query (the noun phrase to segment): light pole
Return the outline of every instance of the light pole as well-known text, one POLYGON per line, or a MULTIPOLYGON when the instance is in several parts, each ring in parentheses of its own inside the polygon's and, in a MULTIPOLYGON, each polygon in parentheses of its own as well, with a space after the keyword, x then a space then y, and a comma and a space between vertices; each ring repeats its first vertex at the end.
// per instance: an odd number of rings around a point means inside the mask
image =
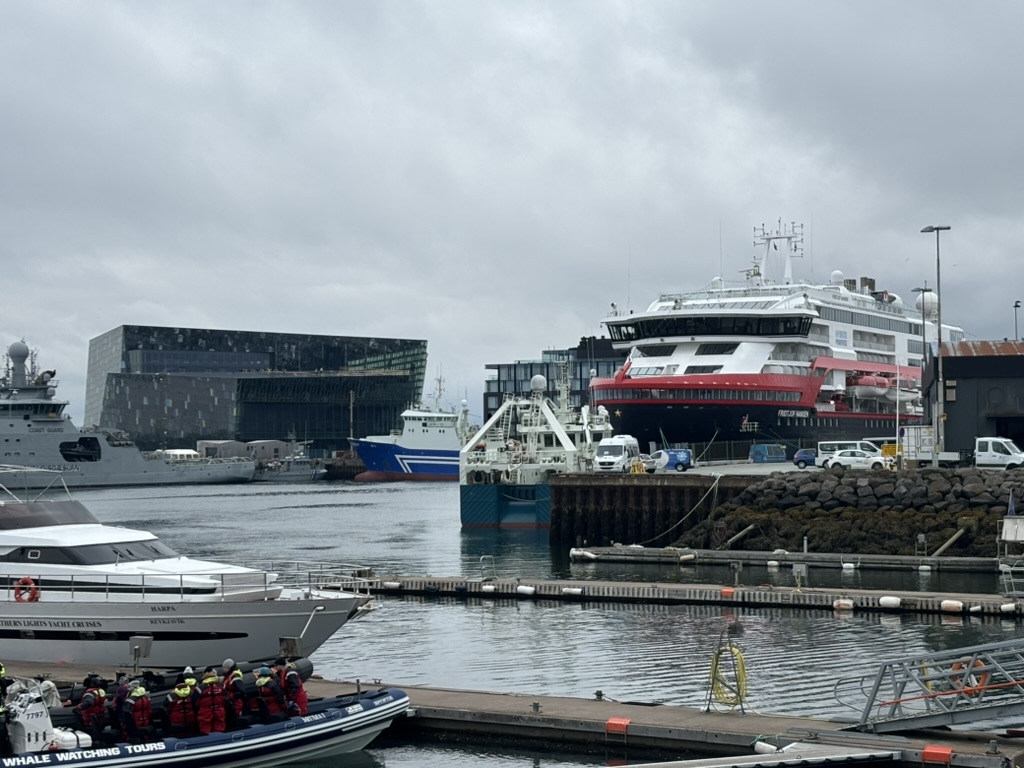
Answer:
POLYGON ((922 354, 920 366, 922 371, 922 379, 919 385, 923 388, 923 372, 926 365, 926 350, 927 346, 926 331, 926 315, 927 303, 925 298, 925 294, 932 293, 932 289, 927 287, 927 281, 925 281, 924 287, 918 287, 912 288, 913 292, 921 294, 921 308, 920 308, 922 319, 922 354))
POLYGON ((935 233, 936 245, 936 279, 937 313, 937 344, 938 366, 937 370, 938 386, 937 411, 936 418, 937 423, 936 427, 937 447, 934 453, 933 467, 939 464, 938 458, 944 447, 944 423, 945 417, 944 396, 943 357, 941 350, 942 339, 941 318, 941 307, 942 303, 941 292, 940 247, 940 231, 948 231, 952 227, 943 225, 931 225, 923 228, 920 233, 935 233))
POLYGON ((1014 312, 1014 339, 1015 341, 1019 340, 1018 327, 1018 311, 1021 306, 1020 300, 1016 300, 1013 306, 1014 312))

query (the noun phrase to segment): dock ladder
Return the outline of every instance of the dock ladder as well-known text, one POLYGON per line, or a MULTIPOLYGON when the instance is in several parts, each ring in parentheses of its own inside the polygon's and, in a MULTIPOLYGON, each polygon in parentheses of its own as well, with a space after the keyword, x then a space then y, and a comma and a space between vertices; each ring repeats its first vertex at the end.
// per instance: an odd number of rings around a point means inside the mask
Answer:
POLYGON ((864 732, 887 733, 968 723, 988 719, 1019 716, 1024 713, 1024 637, 1005 641, 883 662, 875 674, 839 679, 834 688, 835 698, 842 704, 861 712, 856 729, 864 732))

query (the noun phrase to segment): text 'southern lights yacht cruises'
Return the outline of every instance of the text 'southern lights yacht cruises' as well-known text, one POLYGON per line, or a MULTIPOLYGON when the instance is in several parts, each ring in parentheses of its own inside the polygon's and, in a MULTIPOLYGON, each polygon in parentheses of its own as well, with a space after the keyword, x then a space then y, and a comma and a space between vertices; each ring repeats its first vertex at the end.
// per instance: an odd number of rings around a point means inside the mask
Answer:
MULTIPOLYGON (((703 290, 661 295, 645 311, 624 313, 616 308, 603 320, 615 348, 631 350, 626 362, 613 379, 596 379, 592 384, 592 403, 608 408, 616 433, 634 435, 644 446, 648 441, 677 443, 728 440, 810 441, 895 433, 898 424, 922 423, 920 385, 924 342, 935 344, 938 298, 934 292, 918 292, 915 310, 908 309, 899 295, 876 288, 874 279, 849 280, 837 269, 825 285, 793 280, 793 258, 802 255, 803 225, 780 226, 776 231, 755 228, 755 247, 760 248, 742 286, 729 286, 718 276, 703 290)), ((963 340, 961 328, 943 325, 942 341, 963 340)))

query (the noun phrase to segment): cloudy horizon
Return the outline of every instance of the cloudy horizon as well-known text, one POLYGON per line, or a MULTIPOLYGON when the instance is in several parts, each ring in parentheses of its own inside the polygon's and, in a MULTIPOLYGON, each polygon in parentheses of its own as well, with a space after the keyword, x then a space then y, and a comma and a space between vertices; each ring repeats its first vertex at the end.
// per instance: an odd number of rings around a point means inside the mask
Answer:
POLYGON ((943 321, 963 327, 969 340, 1012 338, 1021 288, 1012 284, 1014 254, 1021 239, 1019 106, 1015 88, 1023 57, 1016 38, 1024 7, 1011 2, 795 3, 715 2, 521 2, 73 3, 16 1, 0 5, 1 233, 8 296, 0 317, 0 345, 25 338, 45 368, 56 368, 76 423, 82 422, 88 340, 122 324, 428 339, 428 382, 442 372, 450 401, 467 397, 478 415, 486 363, 528 359, 597 334, 610 303, 642 310, 661 292, 698 289, 718 276, 738 282, 754 256, 752 228, 796 221, 805 225, 805 255, 794 264, 794 276, 826 282, 833 269, 913 301, 912 288, 935 281, 935 239, 920 228, 947 224, 941 240, 943 321))

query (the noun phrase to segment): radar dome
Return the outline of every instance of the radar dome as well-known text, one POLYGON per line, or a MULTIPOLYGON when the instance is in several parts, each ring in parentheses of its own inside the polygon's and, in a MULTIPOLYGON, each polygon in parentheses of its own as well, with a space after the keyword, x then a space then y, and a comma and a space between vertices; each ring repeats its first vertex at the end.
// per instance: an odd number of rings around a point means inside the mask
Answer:
POLYGON ((9 346, 8 353, 13 363, 23 363, 28 359, 29 353, 29 347, 22 341, 16 341, 9 346))
POLYGON ((830 285, 842 285, 844 281, 844 273, 840 270, 833 270, 830 275, 830 285))
POLYGON ((903 302, 901 297, 897 294, 889 293, 889 303, 893 306, 899 308, 903 306, 903 302))
POLYGON ((531 379, 531 390, 534 392, 542 392, 546 390, 547 383, 545 377, 540 374, 536 374, 531 379))
POLYGON ((930 290, 919 294, 916 300, 915 305, 916 309, 922 313, 926 317, 930 317, 937 314, 939 300, 936 294, 930 290))

